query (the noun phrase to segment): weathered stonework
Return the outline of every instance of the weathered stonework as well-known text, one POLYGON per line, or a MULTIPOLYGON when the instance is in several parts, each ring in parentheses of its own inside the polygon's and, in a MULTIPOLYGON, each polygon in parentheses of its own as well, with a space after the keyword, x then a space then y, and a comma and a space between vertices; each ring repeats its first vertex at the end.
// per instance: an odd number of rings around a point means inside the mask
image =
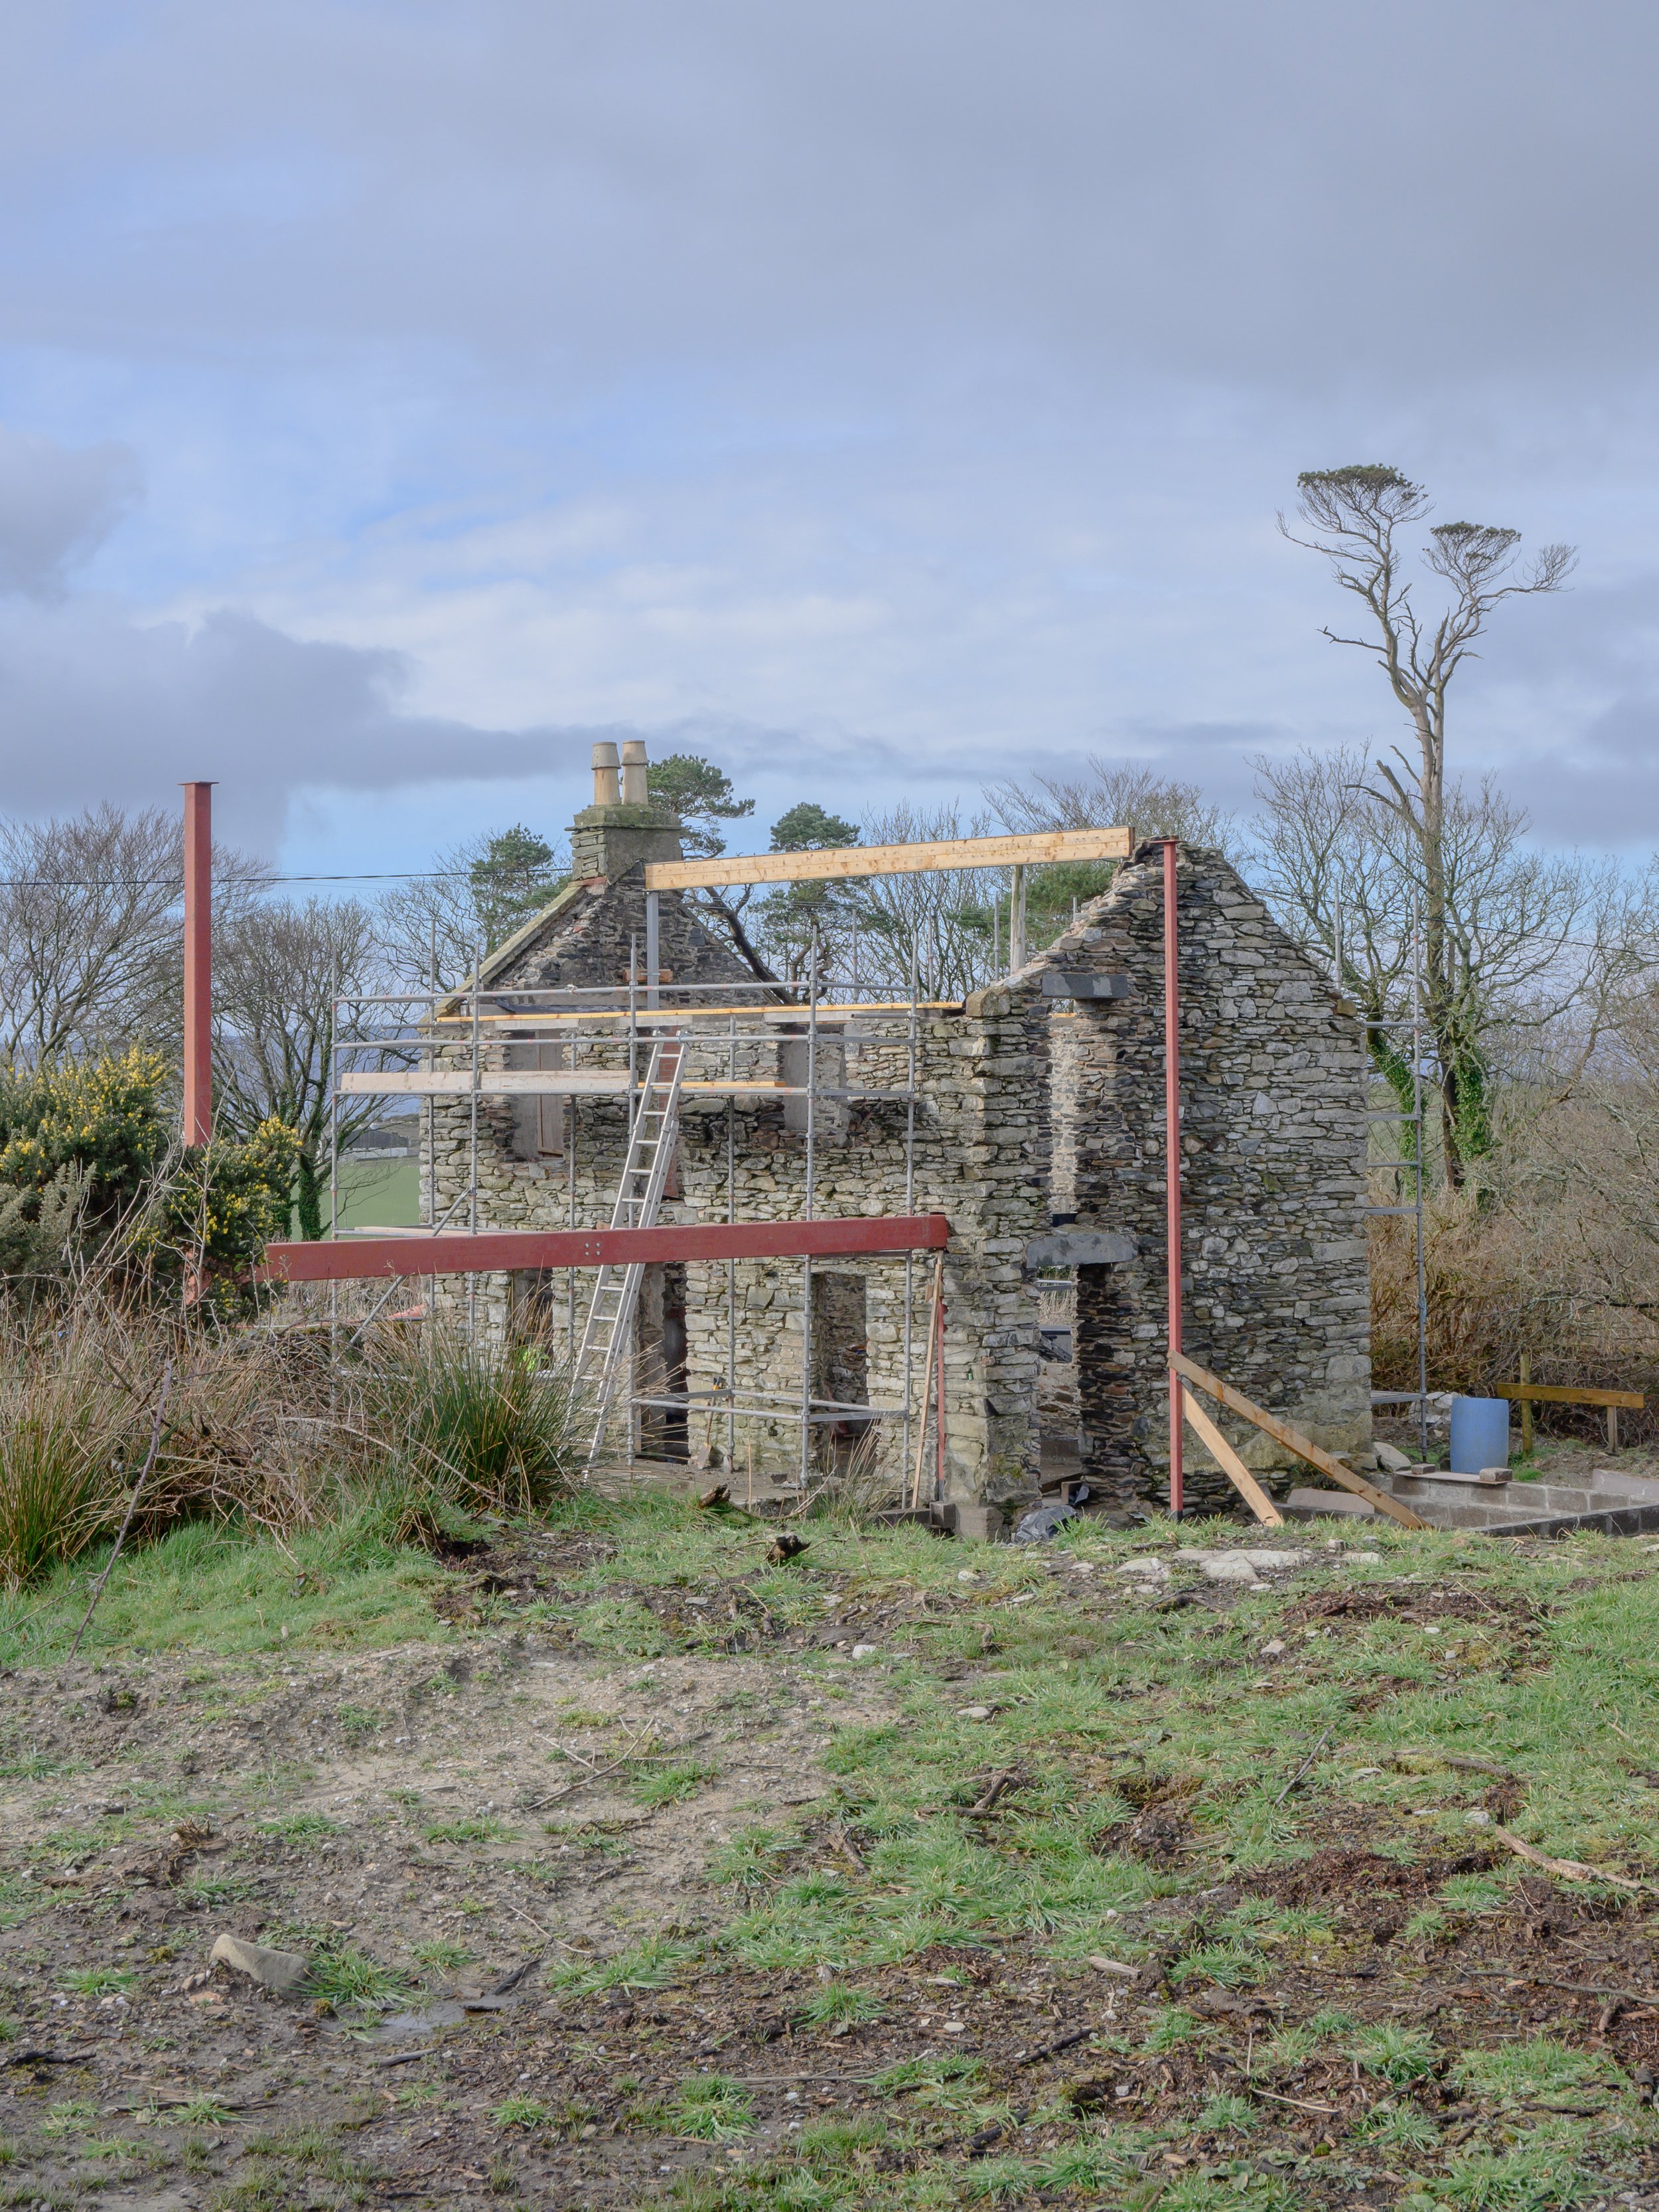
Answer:
MULTIPOLYGON (((1367 1452, 1370 1445, 1369 1292, 1364 1228, 1366 1054, 1362 1023, 1217 853, 1182 848, 1178 869, 1182 1067, 1184 1346, 1188 1353, 1336 1452, 1367 1452)), ((1126 1000, 1071 1001, 1055 1018, 1055 1213, 1133 1237, 1133 1260, 1078 1270, 1076 1329, 1085 1471, 1118 1495, 1145 1495, 1168 1468, 1164 1111, 1162 847, 1146 846, 1036 966, 1127 975, 1132 993, 1126 1000)), ((1226 1422, 1243 1457, 1258 1469, 1291 1465, 1285 1451, 1253 1428, 1226 1422)), ((1194 1502, 1231 1502, 1231 1488, 1188 1434, 1194 1502)))
MULTIPOLYGON (((1039 1282, 1026 1249, 1055 1224, 1114 1231, 1127 1258, 1076 1268, 1075 1393, 1048 1388, 1048 1407, 1079 1409, 1082 1471, 1121 1498, 1152 1498, 1168 1463, 1164 1371, 1161 851, 1143 847, 1058 945, 961 1007, 897 1016, 860 1010, 854 1036, 820 1033, 818 1083, 838 1091, 906 1092, 915 1052, 915 1145, 908 1188, 903 1098, 827 1100, 815 1115, 811 1210, 820 1217, 944 1212, 953 1232, 945 1262, 947 1495, 1000 1502, 1033 1497, 1040 1486, 1039 1282), (1044 974, 1060 969, 1127 975, 1128 998, 1073 1001, 1045 994, 1044 974)), ((1363 1205, 1365 1067, 1360 1024, 1217 854, 1182 849, 1181 870, 1187 1349, 1338 1450, 1369 1444, 1369 1375, 1363 1205)), ((801 1398, 808 1275, 812 1291, 812 1395, 896 1409, 878 1427, 881 1461, 896 1475, 915 1443, 933 1260, 691 1263, 648 1292, 640 1332, 639 1386, 801 1398), (904 1423, 908 1323, 911 1424, 904 1423)), ((578 825, 584 876, 485 963, 482 981, 509 1014, 514 992, 627 987, 645 948, 643 860, 671 857, 678 842, 647 808, 595 808, 578 825)), ((608 1218, 627 1141, 623 1101, 587 1095, 559 1103, 556 1150, 526 1144, 523 1103, 480 1101, 477 1216, 483 1227, 582 1226, 608 1218)), ((667 1220, 797 1219, 807 1213, 807 1146, 798 1103, 686 1092, 667 1220)), ((778 1475, 799 1464, 799 1426, 696 1409, 685 1420, 652 1415, 644 1440, 708 1464, 778 1475)), ((676 894, 659 901, 662 1005, 689 1004, 675 985, 753 983, 750 972, 676 894)), ((489 1326, 509 1328, 531 1308, 556 1335, 579 1328, 592 1278, 577 1273, 478 1285, 489 1326)), ((692 1073, 802 1080, 802 1038, 749 1033, 698 1056, 692 1073)), ((471 1105, 443 1099, 431 1109, 439 1212, 467 1189, 471 1105)), ((1194 1502, 1231 1503, 1231 1490, 1194 1449, 1194 1502)), ((625 1066, 625 1036, 580 1047, 580 1066, 625 1066)), ((491 1066, 541 1049, 509 1034, 485 1048, 491 1066)), ((447 1064, 468 1065, 466 1042, 452 1030, 447 1064)), ((1252 1464, 1275 1463, 1248 1431, 1252 1464)))

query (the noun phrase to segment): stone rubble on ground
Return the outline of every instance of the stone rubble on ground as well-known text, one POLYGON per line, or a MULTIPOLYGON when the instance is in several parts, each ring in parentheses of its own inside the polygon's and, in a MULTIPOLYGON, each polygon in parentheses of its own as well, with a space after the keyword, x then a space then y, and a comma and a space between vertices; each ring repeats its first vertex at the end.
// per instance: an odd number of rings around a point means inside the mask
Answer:
POLYGON ((296 1987, 309 1970, 309 1960, 305 1955, 268 1948, 225 1932, 219 1935, 211 1948, 210 1963, 242 1975, 275 1993, 284 1993, 296 1987))

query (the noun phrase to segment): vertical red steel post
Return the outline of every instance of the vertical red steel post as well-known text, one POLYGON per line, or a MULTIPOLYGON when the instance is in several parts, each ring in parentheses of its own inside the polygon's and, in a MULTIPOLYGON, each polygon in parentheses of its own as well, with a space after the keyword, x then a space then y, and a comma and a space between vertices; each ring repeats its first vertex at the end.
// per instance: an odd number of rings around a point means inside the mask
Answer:
MULTIPOLYGON (((1167 1278, 1169 1351, 1172 1358, 1182 1351, 1182 1245, 1177 844, 1173 839, 1164 841, 1164 908, 1167 1278)), ((1172 1365, 1170 1370, 1170 1510, 1177 1516, 1182 1510, 1183 1493, 1182 1379, 1172 1365)))
POLYGON ((945 1301, 941 1296, 937 1310, 936 1413, 936 1499, 942 1500, 945 1494, 945 1443, 946 1409, 945 1363, 945 1301))
POLYGON ((188 1146, 206 1145, 211 1134, 211 846, 210 781, 185 783, 184 849, 184 968, 183 1142, 188 1146))

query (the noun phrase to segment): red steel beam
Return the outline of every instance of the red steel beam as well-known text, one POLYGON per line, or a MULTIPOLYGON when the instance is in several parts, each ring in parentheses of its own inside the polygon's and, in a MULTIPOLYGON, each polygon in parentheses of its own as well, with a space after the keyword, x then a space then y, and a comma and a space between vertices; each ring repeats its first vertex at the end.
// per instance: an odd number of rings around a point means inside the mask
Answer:
POLYGON ((944 1248, 950 1238, 948 1217, 936 1213, 912 1216, 784 1222, 661 1225, 639 1229, 463 1232, 271 1243, 258 1279, 267 1281, 340 1280, 685 1261, 849 1255, 944 1248))
MULTIPOLYGON (((1182 1258, 1178 936, 1178 844, 1174 839, 1163 841, 1164 1000, 1165 1048, 1166 1251, 1169 1352, 1172 1360, 1182 1354, 1182 1258)), ((1181 1376, 1172 1365, 1170 1370, 1170 1511, 1178 1518, 1183 1511, 1183 1407, 1181 1376)))
POLYGON ((191 781, 184 785, 183 1138, 185 1146, 204 1146, 210 1140, 212 1122, 211 1073, 211 865, 210 781, 191 781))

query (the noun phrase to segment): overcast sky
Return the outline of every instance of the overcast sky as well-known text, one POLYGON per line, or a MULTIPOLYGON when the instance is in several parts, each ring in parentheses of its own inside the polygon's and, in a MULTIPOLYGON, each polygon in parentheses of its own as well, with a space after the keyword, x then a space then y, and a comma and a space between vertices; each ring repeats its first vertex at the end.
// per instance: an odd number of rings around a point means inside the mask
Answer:
POLYGON ((222 821, 295 867, 398 868, 462 833, 517 818, 556 830, 584 799, 592 736, 630 733, 720 759, 769 820, 799 797, 854 813, 897 798, 974 799, 983 779, 1102 753, 1150 760, 1244 801, 1251 753, 1399 733, 1376 669, 1320 639, 1337 600, 1321 564, 1274 534, 1299 468, 1382 459, 1430 485, 1442 517, 1504 523, 1583 550, 1572 595, 1509 610, 1455 702, 1454 764, 1497 769, 1554 841, 1659 843, 1659 428, 1654 398, 1659 11, 1631 0, 1401 0, 1386 10, 1300 0, 0 0, 0 811, 173 799, 179 777, 217 777, 222 821))

